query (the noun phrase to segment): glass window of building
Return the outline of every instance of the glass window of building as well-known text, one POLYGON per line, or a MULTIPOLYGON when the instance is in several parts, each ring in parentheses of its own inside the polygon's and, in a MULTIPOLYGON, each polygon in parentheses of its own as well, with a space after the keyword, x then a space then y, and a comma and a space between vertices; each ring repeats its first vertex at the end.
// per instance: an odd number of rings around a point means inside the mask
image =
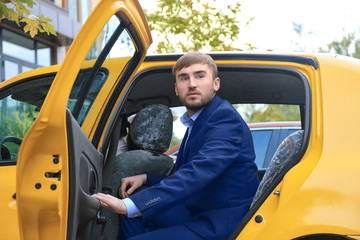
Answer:
POLYGON ((77 21, 81 20, 79 19, 78 8, 78 1, 76 0, 68 0, 67 5, 68 3, 68 8, 69 16, 70 18, 76 21, 77 21))
POLYGON ((8 61, 10 60, 5 60, 4 63, 4 68, 6 69, 5 74, 5 79, 8 79, 19 74, 19 66, 16 62, 8 61))
POLYGON ((3 29, 2 35, 3 39, 2 41, 3 47, 3 54, 17 58, 22 58, 31 63, 35 63, 35 51, 34 40, 30 39, 26 37, 7 30, 3 29))
POLYGON ((81 8, 82 22, 84 23, 89 15, 89 4, 88 0, 81 0, 81 8))
POLYGON ((53 56, 52 55, 52 48, 51 46, 39 41, 14 32, 9 30, 0 28, 0 36, 1 50, 0 54, 1 58, 1 63, 0 67, 1 77, 0 81, 3 81, 12 77, 22 72, 41 67, 50 66, 52 63, 53 56))
POLYGON ((51 65, 51 50, 50 46, 47 45, 43 43, 39 42, 37 42, 37 64, 43 66, 47 66, 51 65))

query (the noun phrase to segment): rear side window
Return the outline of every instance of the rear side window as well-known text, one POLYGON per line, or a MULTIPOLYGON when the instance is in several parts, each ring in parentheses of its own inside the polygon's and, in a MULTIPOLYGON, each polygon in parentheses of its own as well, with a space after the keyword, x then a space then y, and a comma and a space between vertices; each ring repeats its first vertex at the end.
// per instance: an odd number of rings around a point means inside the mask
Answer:
MULTIPOLYGON (((224 99, 229 101, 240 114, 244 120, 249 125, 261 125, 254 128, 250 127, 251 132, 262 130, 261 132, 253 134, 256 157, 255 161, 259 169, 263 168, 267 168, 276 150, 283 140, 285 138, 293 132, 305 127, 309 122, 310 110, 310 101, 307 81, 302 74, 290 68, 262 66, 236 65, 218 65, 221 86, 218 95, 224 99), (290 128, 290 132, 285 130, 290 128)), ((170 148, 178 147, 184 135, 186 128, 181 125, 180 118, 185 111, 185 109, 176 112, 174 108, 180 109, 181 103, 173 90, 173 81, 168 80, 174 78, 171 72, 171 68, 165 68, 161 71, 157 69, 145 72, 133 81, 124 109, 131 113, 136 112, 144 106, 155 103, 160 103, 172 107, 174 119, 174 130, 172 142, 170 148)), ((149 56, 148 61, 152 60, 149 56)))

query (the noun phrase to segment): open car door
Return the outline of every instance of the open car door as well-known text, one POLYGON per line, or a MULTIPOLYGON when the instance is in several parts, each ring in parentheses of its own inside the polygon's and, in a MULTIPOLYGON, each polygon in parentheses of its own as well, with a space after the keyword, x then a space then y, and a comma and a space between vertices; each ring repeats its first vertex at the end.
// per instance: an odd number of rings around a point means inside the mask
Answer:
POLYGON ((104 222, 99 203, 91 194, 103 191, 103 170, 105 163, 107 133, 111 132, 112 119, 118 114, 115 110, 125 89, 134 72, 144 58, 147 49, 151 42, 150 32, 143 13, 137 0, 126 0, 122 1, 108 0, 102 0, 93 11, 73 42, 41 108, 42 109, 24 138, 20 150, 17 165, 17 204, 20 234, 22 239, 98 239, 104 222), (116 66, 111 72, 106 66, 107 59, 117 57, 116 66))

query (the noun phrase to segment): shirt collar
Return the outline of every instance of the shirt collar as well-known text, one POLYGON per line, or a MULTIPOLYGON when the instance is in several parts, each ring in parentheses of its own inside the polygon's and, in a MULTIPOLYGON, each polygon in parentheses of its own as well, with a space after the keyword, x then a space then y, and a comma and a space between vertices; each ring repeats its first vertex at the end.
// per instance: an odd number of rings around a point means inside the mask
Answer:
POLYGON ((196 112, 190 117, 189 117, 187 112, 186 112, 181 116, 180 120, 183 124, 184 125, 187 127, 192 127, 193 124, 204 108, 201 109, 196 112))

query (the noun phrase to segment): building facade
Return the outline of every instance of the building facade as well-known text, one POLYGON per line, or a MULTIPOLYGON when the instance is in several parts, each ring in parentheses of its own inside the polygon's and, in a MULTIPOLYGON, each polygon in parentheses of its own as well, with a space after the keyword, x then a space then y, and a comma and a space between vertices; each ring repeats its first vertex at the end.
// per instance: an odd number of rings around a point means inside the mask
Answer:
POLYGON ((57 36, 49 35, 45 33, 40 33, 32 39, 29 34, 25 34, 23 30, 23 26, 17 26, 16 23, 3 19, 0 23, 0 54, 1 58, 0 71, 0 81, 4 81, 18 74, 32 69, 61 63, 65 56, 66 52, 81 26, 88 16, 95 3, 90 0, 35 0, 35 6, 30 10, 32 14, 39 16, 43 15, 53 20, 51 23, 54 26, 57 36))

